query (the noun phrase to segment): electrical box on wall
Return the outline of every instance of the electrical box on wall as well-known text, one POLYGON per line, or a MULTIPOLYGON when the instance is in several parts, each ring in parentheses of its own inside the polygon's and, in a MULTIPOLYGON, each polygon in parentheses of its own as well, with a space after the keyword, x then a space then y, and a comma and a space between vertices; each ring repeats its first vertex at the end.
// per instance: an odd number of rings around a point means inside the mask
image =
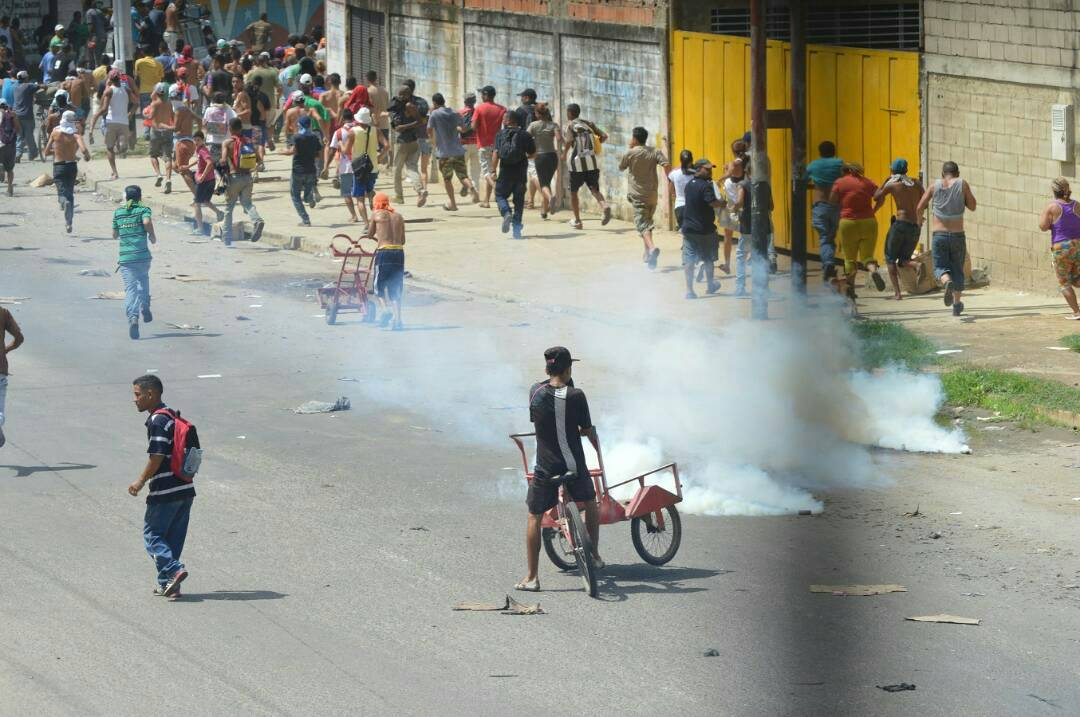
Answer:
POLYGON ((1067 162, 1072 160, 1073 146, 1073 109, 1071 104, 1053 104, 1051 112, 1051 160, 1067 162))

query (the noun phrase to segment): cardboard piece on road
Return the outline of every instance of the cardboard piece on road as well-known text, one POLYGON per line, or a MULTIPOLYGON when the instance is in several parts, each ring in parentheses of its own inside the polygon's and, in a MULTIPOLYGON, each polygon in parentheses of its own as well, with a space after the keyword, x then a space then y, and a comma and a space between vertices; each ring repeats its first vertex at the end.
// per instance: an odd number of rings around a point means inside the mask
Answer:
POLYGON ((309 401, 294 409, 294 413, 301 414, 305 414, 328 413, 340 411, 350 410, 351 406, 350 398, 345 397, 341 397, 335 402, 309 401))
POLYGON ((125 291, 106 291, 104 292, 99 292, 96 296, 90 297, 90 299, 107 300, 123 300, 125 297, 125 291))
POLYGON ((19 304, 23 301, 27 300, 31 297, 22 297, 4 296, 0 296, 0 304, 19 304))
POLYGON ((939 623, 945 623, 967 625, 979 625, 981 621, 979 619, 963 617, 945 614, 938 615, 907 617, 905 619, 911 621, 939 623))
POLYGON ((539 603, 532 605, 521 603, 507 595, 501 604, 491 603, 475 603, 465 602, 450 606, 453 611, 476 611, 499 612, 504 615, 528 615, 545 614, 539 603))
POLYGON ((39 188, 51 186, 53 183, 53 178, 48 174, 42 174, 29 182, 29 186, 39 188))
POLYGON ((895 584, 872 584, 870 585, 810 585, 810 592, 815 593, 821 593, 844 596, 869 596, 895 592, 907 592, 907 587, 895 584))
POLYGON ((111 275, 107 270, 99 269, 86 269, 79 271, 79 276, 107 277, 111 275))
POLYGON ((166 321, 165 325, 171 328, 182 330, 197 331, 201 331, 205 330, 205 327, 195 324, 196 325, 186 324, 179 324, 167 322, 166 321))

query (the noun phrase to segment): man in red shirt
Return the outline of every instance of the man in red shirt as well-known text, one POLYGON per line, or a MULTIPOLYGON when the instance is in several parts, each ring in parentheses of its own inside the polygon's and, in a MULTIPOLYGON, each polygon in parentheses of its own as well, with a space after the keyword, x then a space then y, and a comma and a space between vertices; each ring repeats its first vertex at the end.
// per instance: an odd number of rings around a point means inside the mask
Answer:
POLYGON ((496 91, 493 86, 487 85, 480 90, 481 102, 474 110, 472 124, 475 133, 479 156, 480 172, 484 187, 484 199, 479 206, 489 209, 491 195, 494 187, 495 177, 493 170, 493 159, 495 138, 502 127, 502 121, 506 108, 494 102, 496 91))
POLYGON ((848 162, 843 165, 841 178, 833 183, 829 202, 840 207, 839 238, 844 256, 845 268, 846 296, 854 302, 856 297, 854 291, 858 264, 862 263, 878 291, 885 290, 885 282, 879 272, 880 268, 875 257, 878 229, 875 213, 884 204, 884 195, 875 200, 877 185, 864 176, 862 166, 854 162, 848 162))
MULTIPOLYGON (((458 111, 464 120, 465 125, 470 128, 461 130, 460 140, 466 151, 466 161, 469 177, 476 189, 480 186, 479 152, 475 130, 472 126, 476 102, 476 92, 468 91, 464 99, 465 106, 458 111)), ((467 196, 467 190, 463 185, 461 196, 467 196)))

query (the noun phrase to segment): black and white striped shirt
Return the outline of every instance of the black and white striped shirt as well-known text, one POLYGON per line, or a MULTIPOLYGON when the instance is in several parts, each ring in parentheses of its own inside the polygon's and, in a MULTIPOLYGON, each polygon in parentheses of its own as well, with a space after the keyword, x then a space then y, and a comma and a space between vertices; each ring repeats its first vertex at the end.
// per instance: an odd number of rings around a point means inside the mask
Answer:
POLYGON ((583 449, 581 431, 592 427, 588 405, 584 392, 571 386, 554 387, 545 381, 534 385, 530 391, 530 418, 534 425, 537 443, 535 473, 538 477, 547 478, 567 473, 577 473, 581 478, 589 479, 589 472, 583 449))
MULTIPOLYGON (((152 413, 145 423, 149 445, 147 453, 151 455, 163 455, 164 459, 158 470, 148 483, 147 503, 160 503, 193 497, 195 493, 194 484, 177 478, 171 470, 171 458, 173 450, 174 422, 169 415, 161 413, 152 413)), ((162 404, 155 410, 168 409, 166 405, 162 404)))

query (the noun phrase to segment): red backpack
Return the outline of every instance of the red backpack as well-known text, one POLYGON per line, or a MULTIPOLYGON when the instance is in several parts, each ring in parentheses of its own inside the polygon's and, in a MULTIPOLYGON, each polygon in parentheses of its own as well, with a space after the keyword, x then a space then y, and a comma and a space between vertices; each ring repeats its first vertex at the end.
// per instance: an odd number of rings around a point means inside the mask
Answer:
POLYGON ((201 464, 202 451, 195 426, 181 417, 179 412, 168 409, 158 409, 154 415, 162 414, 167 416, 173 420, 173 445, 170 466, 173 475, 182 481, 188 483, 192 482, 201 464))

